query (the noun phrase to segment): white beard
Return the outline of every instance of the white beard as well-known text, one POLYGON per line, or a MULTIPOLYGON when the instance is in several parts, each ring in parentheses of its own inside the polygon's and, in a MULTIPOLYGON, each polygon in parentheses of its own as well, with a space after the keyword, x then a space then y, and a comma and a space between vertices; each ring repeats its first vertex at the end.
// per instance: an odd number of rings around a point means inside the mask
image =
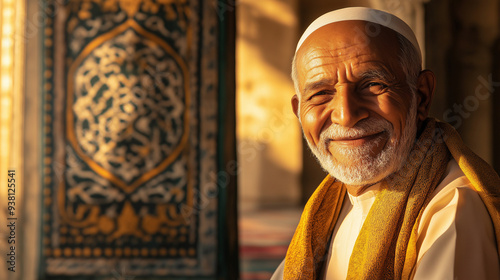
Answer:
POLYGON ((335 178, 344 183, 350 185, 367 185, 376 183, 380 181, 401 168, 405 162, 412 148, 416 138, 417 126, 417 101, 416 96, 414 93, 408 114, 404 130, 399 140, 391 140, 394 136, 394 129, 391 123, 384 119, 380 118, 371 118, 358 122, 353 128, 347 128, 334 123, 320 134, 319 146, 313 146, 305 136, 311 150, 316 157, 323 169, 335 178), (362 146, 353 148, 342 148, 335 151, 343 156, 344 160, 341 162, 334 158, 328 150, 327 141, 332 138, 362 136, 369 135, 383 131, 389 134, 387 143, 380 153, 374 157, 371 156, 371 150, 377 147, 383 139, 380 138, 362 146))

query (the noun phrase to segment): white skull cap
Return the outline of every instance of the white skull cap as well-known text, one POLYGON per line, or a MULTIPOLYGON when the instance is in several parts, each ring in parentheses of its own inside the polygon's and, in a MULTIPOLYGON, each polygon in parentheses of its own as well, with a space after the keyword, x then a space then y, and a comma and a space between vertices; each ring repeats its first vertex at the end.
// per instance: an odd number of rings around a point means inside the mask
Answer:
POLYGON ((419 45, 415 35, 411 28, 402 20, 394 15, 383 11, 364 7, 350 7, 329 12, 319 17, 309 25, 301 37, 296 48, 296 53, 303 43, 313 32, 326 25, 336 22, 354 20, 360 20, 378 24, 391 29, 404 36, 415 48, 421 58, 421 53, 419 45))

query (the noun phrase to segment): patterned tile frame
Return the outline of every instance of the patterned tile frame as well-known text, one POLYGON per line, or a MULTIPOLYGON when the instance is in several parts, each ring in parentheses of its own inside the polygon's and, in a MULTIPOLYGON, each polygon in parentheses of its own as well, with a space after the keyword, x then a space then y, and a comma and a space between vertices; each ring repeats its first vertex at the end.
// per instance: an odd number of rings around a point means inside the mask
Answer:
POLYGON ((43 76, 44 105, 43 208, 41 277, 88 275, 91 279, 121 276, 212 276, 216 274, 217 249, 217 193, 216 170, 217 98, 217 17, 212 7, 199 0, 150 0, 132 1, 76 0, 72 1, 46 0, 44 35, 43 76))

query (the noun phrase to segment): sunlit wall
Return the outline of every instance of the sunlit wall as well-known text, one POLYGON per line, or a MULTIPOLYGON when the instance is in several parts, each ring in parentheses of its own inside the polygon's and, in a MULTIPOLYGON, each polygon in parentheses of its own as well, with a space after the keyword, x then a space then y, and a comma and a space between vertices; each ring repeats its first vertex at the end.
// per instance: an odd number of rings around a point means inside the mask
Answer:
MULTIPOLYGON (((1 40, 0 73, 0 190, 0 219, 7 224, 11 222, 17 226, 21 223, 21 219, 17 220, 23 214, 19 210, 22 203, 22 197, 23 193, 21 188, 23 171, 22 166, 22 138, 23 110, 22 106, 23 100, 24 65, 24 31, 25 1, 19 0, 2 0, 0 8, 0 36, 1 40)), ((0 242, 0 251, 9 254, 20 254, 20 246, 7 242, 7 237, 17 238, 16 231, 13 235, 4 225, 0 231, 2 238, 0 242)), ((8 268, 14 269, 4 254, 4 261, 0 262, 0 275, 5 275, 9 277, 4 279, 18 279, 16 275, 10 274, 8 268)))
POLYGON ((237 66, 237 120, 238 158, 241 172, 239 174, 239 201, 240 209, 249 209, 261 207, 295 205, 299 200, 300 191, 301 149, 301 134, 297 120, 290 107, 290 99, 293 94, 293 86, 289 76, 291 59, 295 48, 298 24, 297 17, 297 0, 283 1, 278 0, 260 1, 242 0, 237 2, 237 48, 236 52, 237 66))

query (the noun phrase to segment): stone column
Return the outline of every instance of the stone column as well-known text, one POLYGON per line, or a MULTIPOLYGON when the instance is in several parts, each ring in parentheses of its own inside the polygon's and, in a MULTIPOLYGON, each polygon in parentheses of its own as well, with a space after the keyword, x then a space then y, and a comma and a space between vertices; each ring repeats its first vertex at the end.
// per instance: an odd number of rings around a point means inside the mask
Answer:
POLYGON ((449 122, 457 128, 467 145, 482 158, 491 163, 493 158, 492 153, 492 113, 491 82, 493 56, 491 51, 498 34, 498 0, 466 1, 452 1, 450 6, 452 29, 452 46, 449 52, 448 69, 449 74, 447 82, 450 107, 443 113, 444 120, 449 122))
POLYGON ((496 158, 500 158, 500 151, 494 150, 493 143, 497 143, 493 135, 499 140, 499 135, 494 132, 494 120, 500 117, 494 110, 495 98, 494 90, 498 87, 493 81, 498 80, 500 72, 498 54, 498 39, 499 24, 498 20, 499 10, 499 0, 483 0, 474 2, 442 0, 443 1, 430 1, 426 6, 427 66, 435 72, 438 80, 432 111, 433 115, 455 126, 468 146, 481 157, 490 163, 496 158))
MULTIPOLYGON (((493 138, 492 142, 493 158, 493 166, 498 174, 500 171, 500 147, 498 147, 498 143, 500 143, 500 110, 497 109, 500 108, 500 99, 499 95, 500 89, 500 34, 497 34, 496 40, 492 52, 493 56, 492 65, 492 70, 493 74, 489 89, 492 95, 491 97, 493 110, 492 111, 492 130, 493 138)), ((500 26, 500 16, 497 14, 496 21, 496 27, 500 26)), ((500 11, 498 8, 497 11, 500 11)))
POLYGON ((440 1, 430 1, 425 6, 425 32, 426 44, 425 49, 426 55, 425 60, 426 68, 432 70, 436 76, 437 80, 436 88, 431 107, 430 115, 443 120, 443 113, 450 107, 448 86, 447 82, 449 74, 449 68, 446 62, 446 58, 451 47, 452 41, 452 28, 451 17, 449 9, 450 0, 442 0, 440 1))

